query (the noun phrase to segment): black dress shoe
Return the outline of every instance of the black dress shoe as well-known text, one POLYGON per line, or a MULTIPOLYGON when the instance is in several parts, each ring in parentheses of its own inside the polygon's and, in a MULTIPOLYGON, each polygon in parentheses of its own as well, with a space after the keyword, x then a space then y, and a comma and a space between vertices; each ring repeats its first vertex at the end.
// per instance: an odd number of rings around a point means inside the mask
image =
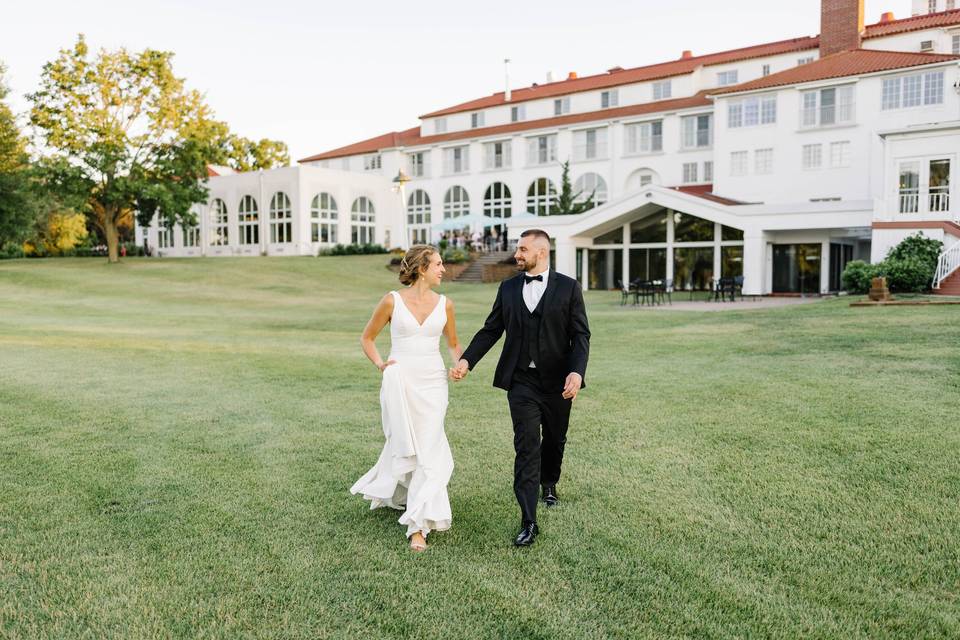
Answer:
POLYGON ((539 532, 538 526, 535 522, 523 524, 521 529, 514 541, 515 546, 528 546, 532 544, 539 532))
POLYGON ((546 506, 551 507, 555 506, 560 503, 556 491, 556 485, 543 485, 542 490, 542 496, 543 500, 546 504, 546 506))

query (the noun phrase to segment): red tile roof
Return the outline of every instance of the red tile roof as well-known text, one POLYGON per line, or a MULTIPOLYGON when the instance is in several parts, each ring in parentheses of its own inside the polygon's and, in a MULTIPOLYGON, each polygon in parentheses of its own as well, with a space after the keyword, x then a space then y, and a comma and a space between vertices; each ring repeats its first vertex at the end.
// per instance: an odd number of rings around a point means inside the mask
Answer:
POLYGON ((712 105, 711 101, 706 97, 706 92, 699 92, 693 96, 594 111, 547 118, 425 136, 419 136, 419 126, 399 133, 385 134, 377 137, 299 160, 300 163, 310 162, 364 153, 370 153, 393 146, 411 147, 463 139, 468 139, 576 124, 586 122, 644 115, 712 105), (390 140, 392 144, 382 144, 385 139, 390 140))
POLYGON ((952 26, 960 24, 960 9, 936 13, 920 15, 904 19, 885 22, 880 22, 866 26, 864 38, 869 38, 885 36, 925 29, 952 26))
POLYGON ((712 193, 713 184, 706 184, 704 185, 689 185, 669 187, 668 188, 690 195, 698 197, 721 204, 728 205, 741 205, 746 203, 716 195, 712 193))
POLYGON ((531 100, 566 95, 573 93, 665 78, 689 73, 699 67, 817 48, 819 40, 815 37, 803 37, 688 58, 623 70, 614 69, 606 73, 544 84, 513 90, 510 101, 506 102, 502 92, 429 113, 420 118, 433 117, 503 105, 511 105, 531 100))
POLYGON ((960 59, 960 56, 896 51, 886 51, 863 49, 856 49, 830 55, 807 64, 801 65, 751 81, 710 91, 710 95, 719 95, 764 89, 828 79, 854 76, 871 73, 912 67, 960 59))

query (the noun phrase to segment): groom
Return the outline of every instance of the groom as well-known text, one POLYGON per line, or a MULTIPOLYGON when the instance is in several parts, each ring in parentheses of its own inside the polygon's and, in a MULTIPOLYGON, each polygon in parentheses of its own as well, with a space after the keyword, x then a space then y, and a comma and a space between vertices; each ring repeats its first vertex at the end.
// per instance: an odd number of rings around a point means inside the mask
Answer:
POLYGON ((494 385, 507 391, 514 432, 515 459, 514 490, 521 509, 522 526, 514 542, 517 546, 527 546, 533 543, 539 531, 536 520, 538 485, 542 485, 542 495, 547 507, 558 504, 556 484, 559 479, 571 405, 582 387, 588 358, 590 333, 580 285, 573 279, 549 269, 550 238, 543 230, 528 230, 521 234, 514 257, 522 274, 501 283, 491 312, 451 373, 455 380, 463 379, 506 331, 506 339, 494 377, 494 385))

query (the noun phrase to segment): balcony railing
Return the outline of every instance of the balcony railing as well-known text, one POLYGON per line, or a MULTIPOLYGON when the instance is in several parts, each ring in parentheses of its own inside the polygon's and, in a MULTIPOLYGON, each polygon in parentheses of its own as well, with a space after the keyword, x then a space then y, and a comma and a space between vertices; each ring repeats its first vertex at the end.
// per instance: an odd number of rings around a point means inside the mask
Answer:
POLYGON ((945 212, 950 210, 949 186, 929 187, 929 210, 932 212, 945 212))
POLYGON ((574 146, 574 159, 579 161, 583 160, 602 159, 607 157, 607 145, 598 143, 596 144, 587 144, 574 146))
POLYGON ((919 206, 919 188, 901 188, 899 195, 899 213, 917 213, 919 206))
POLYGON ((950 211, 950 197, 949 186, 938 186, 927 189, 913 188, 900 188, 898 195, 898 211, 902 214, 931 213, 944 213, 950 211), (926 204, 926 209, 921 209, 921 203, 926 204))

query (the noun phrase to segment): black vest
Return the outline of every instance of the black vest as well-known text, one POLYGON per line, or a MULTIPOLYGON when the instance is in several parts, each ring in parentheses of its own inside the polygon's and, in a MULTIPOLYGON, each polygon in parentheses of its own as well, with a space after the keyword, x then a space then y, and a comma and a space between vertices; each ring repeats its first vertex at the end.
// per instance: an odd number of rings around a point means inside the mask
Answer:
POLYGON ((521 369, 527 369, 531 361, 540 366, 539 337, 545 294, 541 296, 536 308, 531 314, 527 307, 521 293, 521 311, 523 332, 520 348, 520 359, 516 366, 521 369))

